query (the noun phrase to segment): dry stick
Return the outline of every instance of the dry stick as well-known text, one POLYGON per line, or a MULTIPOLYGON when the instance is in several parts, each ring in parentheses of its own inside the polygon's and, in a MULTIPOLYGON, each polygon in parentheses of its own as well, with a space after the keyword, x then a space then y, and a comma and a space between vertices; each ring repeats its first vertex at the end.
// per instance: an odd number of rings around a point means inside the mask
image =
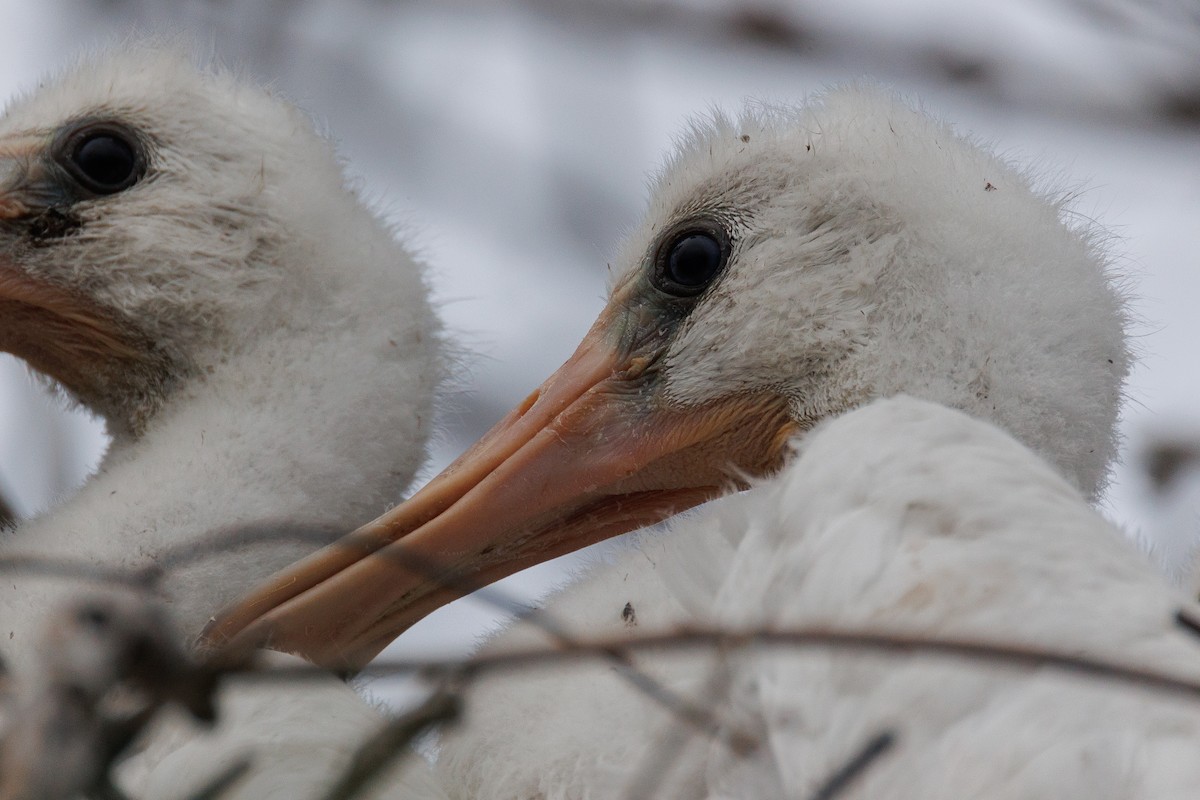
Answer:
MULTIPOLYGON (((363 671, 368 674, 381 675, 423 672, 442 677, 466 666, 475 671, 577 660, 601 655, 617 662, 633 685, 681 717, 711 733, 716 730, 716 722, 708 710, 689 703, 632 666, 628 654, 646 648, 687 649, 703 646, 745 647, 752 644, 773 647, 823 647, 847 650, 886 652, 906 651, 1022 666, 1045 666, 1098 678, 1138 684, 1155 690, 1184 694, 1190 697, 1200 695, 1200 683, 1158 672, 1074 654, 1001 643, 819 627, 791 630, 752 630, 742 632, 697 628, 630 639, 581 640, 570 636, 543 611, 534 612, 494 590, 481 591, 470 580, 440 574, 446 585, 465 594, 475 591, 479 598, 503 610, 521 609, 523 617, 557 639, 556 650, 534 649, 482 655, 467 661, 425 660, 377 662, 363 671)), ((79 560, 17 555, 0 558, 0 572, 17 570, 68 578, 82 578, 143 587, 163 576, 160 569, 123 570, 101 567, 79 560)), ((217 539, 238 535, 238 530, 227 530, 196 543, 170 549, 163 559, 175 566, 194 557, 203 557, 215 550, 217 539)), ((277 526, 264 524, 250 529, 254 541, 278 541, 288 538, 277 526)), ((324 676, 329 673, 316 668, 288 668, 259 675, 324 676)), ((409 553, 403 557, 406 567, 444 574, 444 569, 422 564, 409 553)), ((1175 618, 1184 627, 1191 620, 1182 608, 1175 618)))
POLYGON ((885 729, 874 736, 827 779, 812 796, 810 800, 833 800, 842 793, 872 764, 882 755, 893 747, 897 740, 896 731, 885 729))
MULTIPOLYGON (((22 572, 66 579, 104 582, 139 589, 154 589, 174 569, 216 554, 261 543, 287 541, 326 545, 334 535, 330 526, 308 525, 272 520, 218 530, 196 541, 182 543, 164 550, 153 564, 137 569, 103 567, 80 559, 26 555, 0 557, 0 572, 22 572)), ((407 552, 389 552, 402 566, 432 578, 463 596, 474 593, 478 599, 516 618, 534 625, 565 647, 572 647, 574 638, 544 610, 520 603, 495 590, 407 552)), ((708 735, 715 735, 718 725, 708 710, 683 698, 637 668, 618 644, 604 651, 604 655, 614 663, 620 675, 639 691, 708 735)))
MULTIPOLYGON (((741 633, 698 628, 619 641, 628 653, 649 648, 683 650, 699 647, 717 647, 729 650, 755 646, 770 648, 805 648, 818 647, 852 651, 912 655, 920 654, 961 659, 990 666, 1047 667, 1100 680, 1109 680, 1200 700, 1200 681, 1095 658, 1034 647, 958 638, 946 638, 865 631, 849 631, 824 626, 792 630, 760 630, 741 633)), ((379 662, 370 669, 373 674, 421 672, 446 675, 461 669, 473 673, 489 670, 518 668, 568 662, 610 652, 618 643, 611 640, 582 641, 557 649, 531 649, 478 656, 467 661, 427 660, 379 662)), ((894 745, 897 735, 888 729, 873 738, 820 787, 812 800, 833 800, 876 759, 894 745)), ((259 674, 263 676, 284 675, 302 678, 326 673, 315 668, 287 668, 259 674)))
POLYGON ((350 800, 361 795, 384 768, 409 751, 409 745, 432 726, 456 720, 461 712, 461 701, 455 694, 441 687, 420 706, 387 723, 358 747, 350 764, 334 784, 321 795, 321 800, 350 800))
MULTIPOLYGON (((564 625, 543 607, 529 606, 518 602, 487 584, 469 578, 457 570, 450 570, 412 553, 401 547, 391 547, 386 556, 392 558, 401 566, 437 580, 439 584, 458 593, 460 597, 471 595, 501 611, 512 614, 517 622, 526 622, 533 625, 553 639, 558 646, 569 649, 577 648, 581 643, 564 625)), ((622 643, 614 640, 613 645, 592 651, 607 659, 616 667, 618 675, 634 688, 707 736, 716 737, 722 727, 710 709, 696 703, 670 689, 636 666, 622 643)), ((743 731, 736 730, 729 732, 732 739, 740 741, 754 740, 753 736, 743 731)))
POLYGON ((1187 632, 1196 636, 1200 636, 1200 619, 1194 616, 1192 612, 1184 608, 1176 610, 1175 619, 1177 625, 1187 632))
MULTIPOLYGON (((668 730, 666 738, 659 741, 657 745, 642 762, 623 795, 628 800, 639 800, 653 795, 675 765, 679 754, 695 732, 695 727, 674 725, 668 730)), ((727 662, 727 652, 718 651, 718 657, 701 691, 700 696, 711 698, 710 707, 714 709, 727 697, 731 682, 731 674, 727 662)))
MULTIPOLYGON (((1092 657, 1035 646, 962 638, 848 629, 828 626, 813 626, 790 629, 754 629, 742 631, 714 628, 694 627, 635 638, 582 640, 553 649, 530 648, 478 655, 469 659, 413 659, 376 661, 362 672, 370 676, 422 674, 435 678, 464 671, 475 672, 545 666, 589 659, 618 648, 631 653, 651 649, 682 651, 705 647, 719 647, 734 650, 753 646, 771 649, 820 648, 856 652, 913 655, 928 655, 983 663, 987 666, 1044 667, 1101 680, 1130 684, 1153 691, 1200 699, 1200 680, 1092 657)), ((310 679, 328 677, 325 669, 303 666, 246 672, 243 680, 310 679)))
MULTIPOLYGON (((464 597, 470 595, 500 611, 512 615, 517 622, 526 622, 533 625, 563 646, 571 647, 576 640, 568 629, 545 609, 521 603, 488 585, 463 574, 460 569, 439 564, 410 552, 404 548, 395 546, 388 549, 386 556, 403 568, 415 572, 464 597)), ((277 521, 265 521, 234 529, 227 529, 198 541, 169 549, 157 562, 163 573, 170 568, 221 550, 221 539, 235 537, 240 547, 248 537, 255 542, 282 539, 327 542, 332 538, 329 527, 311 526, 301 533, 295 525, 277 521)), ((616 666, 618 675, 639 691, 677 716, 710 736, 714 736, 719 729, 718 723, 707 708, 694 703, 676 693, 636 667, 618 644, 602 653, 616 666)), ((734 731, 735 738, 748 738, 748 733, 734 731)))
MULTIPOLYGON (((558 649, 530 649, 478 656, 468 660, 413 660, 376 663, 369 671, 379 675, 418 672, 437 675, 470 674, 485 671, 562 663, 610 652, 619 644, 627 652, 649 649, 685 650, 697 647, 717 647, 725 651, 755 646, 769 648, 815 648, 909 655, 926 655, 962 659, 990 666, 1047 667, 1087 677, 1134 685, 1145 689, 1200 699, 1200 681, 1139 667, 1037 647, 988 642, 980 640, 848 630, 826 627, 812 627, 792 630, 760 630, 737 632, 699 628, 622 640, 575 641, 558 649)), ((864 770, 895 745, 897 734, 890 729, 879 732, 819 787, 811 800, 835 800, 864 770)), ((258 675, 303 677, 326 674, 315 668, 285 668, 258 675)), ((1180 624, 1194 631, 1194 622, 1182 608, 1175 615, 1180 624)), ((627 796, 633 798, 648 796, 636 780, 627 796)), ((349 800, 346 796, 333 795, 327 800, 349 800)))

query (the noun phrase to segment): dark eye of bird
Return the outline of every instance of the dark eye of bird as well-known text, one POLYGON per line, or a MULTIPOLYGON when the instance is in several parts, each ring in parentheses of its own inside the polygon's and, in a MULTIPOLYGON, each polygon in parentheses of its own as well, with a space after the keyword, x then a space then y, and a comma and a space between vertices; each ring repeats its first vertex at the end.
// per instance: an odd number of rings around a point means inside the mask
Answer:
POLYGON ((108 192, 118 191, 130 183, 136 167, 136 159, 133 148, 125 141, 110 134, 100 133, 91 136, 83 141, 73 155, 73 162, 97 191, 108 192))
POLYGON ((693 296, 702 293, 720 273, 728 257, 728 246, 723 236, 707 230, 689 229, 676 234, 660 253, 656 270, 656 284, 660 290, 679 297, 693 296))
POLYGON ((141 161, 138 150, 128 133, 106 127, 98 128, 84 128, 68 138, 65 148, 61 152, 60 161, 82 187, 93 193, 102 195, 113 194, 132 186, 141 175, 141 161))

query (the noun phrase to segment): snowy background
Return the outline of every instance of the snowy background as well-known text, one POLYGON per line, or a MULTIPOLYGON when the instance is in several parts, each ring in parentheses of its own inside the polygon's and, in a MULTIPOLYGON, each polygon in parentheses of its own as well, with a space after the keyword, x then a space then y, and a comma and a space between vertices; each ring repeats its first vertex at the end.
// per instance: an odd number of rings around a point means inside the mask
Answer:
MULTIPOLYGON (((1093 0, 753 2, 627 0, 429 3, 315 0, 153 2, 148 0, 0 0, 0 96, 9 97, 85 49, 120 39, 133 30, 185 30, 224 60, 272 84, 327 124, 368 197, 406 229, 431 265, 442 313, 458 341, 475 354, 446 413, 427 477, 476 438, 568 356, 603 304, 608 258, 643 208, 646 174, 655 169, 688 116, 749 98, 794 101, 827 85, 870 76, 888 83, 1020 162, 1085 187, 1075 208, 1115 232, 1119 266, 1135 280, 1139 362, 1124 415, 1125 457, 1105 502, 1106 513, 1171 556, 1200 534, 1200 248, 1200 4, 1192 0, 1093 0)), ((99 459, 106 441, 97 422, 64 409, 37 389, 20 363, 6 357, 0 364, 0 493, 27 516, 78 484, 99 459)), ((469 599, 446 608, 406 634, 397 645, 415 651, 460 654, 496 619, 491 609, 469 599)), ((563 578, 562 562, 510 578, 509 593, 532 598, 563 578)))

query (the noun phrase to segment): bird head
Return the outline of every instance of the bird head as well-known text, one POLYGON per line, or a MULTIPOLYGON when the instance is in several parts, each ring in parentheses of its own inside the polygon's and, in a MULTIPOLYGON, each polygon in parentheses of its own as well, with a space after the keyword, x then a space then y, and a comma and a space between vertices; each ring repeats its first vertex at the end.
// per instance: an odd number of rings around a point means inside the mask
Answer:
POLYGON ((105 418, 113 435, 136 435, 170 395, 191 378, 210 371, 254 338, 254 331, 283 323, 283 312, 338 278, 330 269, 320 273, 321 259, 289 257, 306 246, 320 254, 322 245, 307 231, 328 229, 328 219, 318 226, 315 196, 348 194, 328 144, 312 132, 312 123, 291 106, 220 71, 200 71, 173 47, 135 45, 84 61, 9 105, 0 121, 0 345, 61 385, 75 399, 105 418))
POLYGON ((408 625, 451 598, 525 566, 652 522, 769 474, 784 461, 788 441, 818 421, 876 398, 906 392, 994 420, 1046 455, 1087 492, 1098 491, 1113 451, 1116 409, 1127 364, 1121 299, 1110 283, 1104 256, 1089 236, 1064 222, 1061 204, 1034 190, 1023 175, 945 126, 875 89, 846 89, 796 109, 751 109, 738 118, 720 116, 693 129, 654 184, 648 215, 623 246, 609 302, 573 357, 469 451, 405 504, 275 578, 208 628, 208 643, 251 639, 335 666, 359 666, 408 625))

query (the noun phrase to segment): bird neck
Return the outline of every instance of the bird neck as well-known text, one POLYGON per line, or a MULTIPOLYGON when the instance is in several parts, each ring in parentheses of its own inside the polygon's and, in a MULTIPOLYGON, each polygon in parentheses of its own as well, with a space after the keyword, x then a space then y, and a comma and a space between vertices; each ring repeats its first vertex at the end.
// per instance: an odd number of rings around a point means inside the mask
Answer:
MULTIPOLYGON (((437 325, 420 292, 398 297, 401 307, 385 315, 343 313, 340 302, 329 303, 335 312, 259 336, 252 344, 209 362, 170 392, 139 435, 117 436, 97 474, 73 497, 9 534, 0 549, 2 555, 33 554, 109 570, 165 569, 154 588, 165 598, 185 631, 194 635, 209 615, 268 574, 369 519, 399 498, 423 459, 440 364, 437 325)), ((0 616, 14 636, 6 656, 28 649, 37 633, 31 609, 43 610, 82 590, 77 578, 65 580, 16 573, 0 587, 0 616)))
POLYGON ((80 381, 60 378, 60 383, 87 408, 104 420, 106 431, 118 448, 134 442, 144 433, 178 388, 185 385, 195 377, 193 366, 175 361, 163 353, 151 352, 143 358, 98 364, 80 381))

